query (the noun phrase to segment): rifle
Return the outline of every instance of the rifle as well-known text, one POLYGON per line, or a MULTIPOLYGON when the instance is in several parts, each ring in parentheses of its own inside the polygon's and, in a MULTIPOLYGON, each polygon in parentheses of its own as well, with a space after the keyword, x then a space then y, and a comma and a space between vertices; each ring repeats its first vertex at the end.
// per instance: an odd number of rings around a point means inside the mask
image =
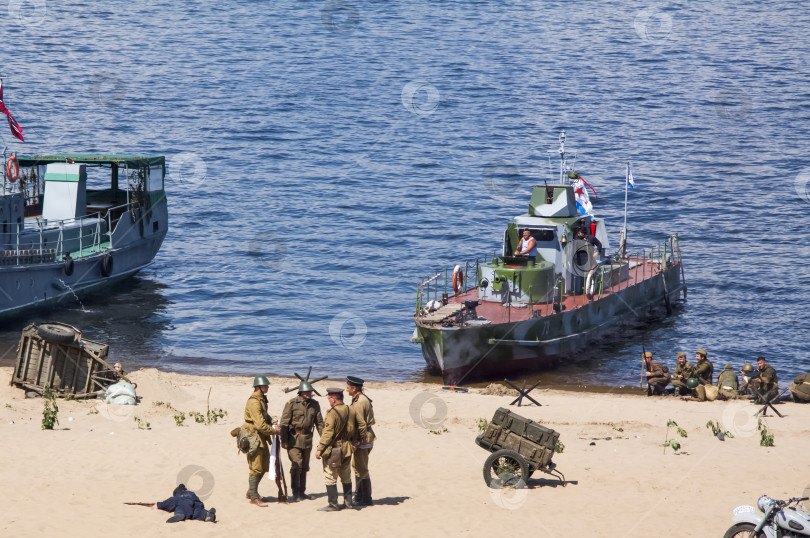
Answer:
POLYGON ((124 502, 125 505, 130 505, 141 506, 150 507, 154 506, 155 503, 145 502, 124 502))
MULTIPOLYGON (((651 363, 647 363, 645 358, 646 354, 646 351, 644 343, 642 343, 642 369, 640 383, 640 388, 643 388, 643 383, 645 368, 647 372, 651 372, 651 363)), ((652 390, 648 382, 647 396, 652 396, 652 390)))
POLYGON ((288 499, 286 481, 283 472, 280 455, 280 441, 276 441, 277 451, 276 449, 275 468, 275 482, 278 488, 278 503, 287 503, 288 499), (283 489, 281 488, 283 483, 283 489))

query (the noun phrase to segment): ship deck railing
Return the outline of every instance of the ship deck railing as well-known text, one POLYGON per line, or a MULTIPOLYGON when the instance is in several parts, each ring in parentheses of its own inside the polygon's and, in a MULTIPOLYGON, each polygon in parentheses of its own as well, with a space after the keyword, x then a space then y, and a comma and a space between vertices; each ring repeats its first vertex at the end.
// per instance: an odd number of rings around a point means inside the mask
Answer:
MULTIPOLYGON (((678 234, 666 237, 663 242, 648 249, 644 247, 634 255, 621 257, 622 264, 627 263, 627 277, 623 281, 620 274, 619 281, 612 285, 605 278, 606 274, 610 279, 611 271, 602 270, 596 275, 597 280, 592 299, 588 298, 585 288, 587 279, 583 278, 582 289, 559 292, 547 294, 544 300, 525 303, 519 303, 479 301, 477 308, 478 315, 495 323, 521 320, 550 316, 565 310, 575 309, 659 275, 666 268, 678 265, 683 278, 682 258, 678 234), (502 320, 490 318, 500 318, 502 311, 507 318, 502 320)), ((443 305, 460 304, 468 300, 477 300, 479 285, 477 275, 473 280, 473 286, 467 286, 467 275, 474 269, 474 276, 479 274, 480 259, 476 258, 475 263, 464 262, 464 288, 453 294, 452 279, 452 270, 440 271, 420 282, 417 287, 415 320, 425 324, 438 324, 451 317, 455 316, 460 309, 443 309, 430 312, 424 306, 430 301, 440 301, 443 305), (440 295, 439 289, 445 289, 440 295)), ((485 256, 484 265, 489 259, 485 256)))
POLYGON ((70 257, 76 260, 97 254, 113 248, 112 232, 121 215, 130 205, 126 203, 110 208, 105 208, 104 213, 98 212, 80 217, 60 220, 44 220, 38 217, 27 218, 24 223, 6 223, 2 225, 4 232, 0 234, 0 244, 5 249, 0 251, 0 265, 26 265, 52 262, 70 257), (55 245, 45 240, 46 233, 51 233, 58 231, 55 245), (65 237, 65 229, 78 229, 78 236, 65 237), (74 245, 78 239, 78 248, 71 249, 65 248, 67 241, 74 245), (38 235, 38 241, 31 242, 31 235, 38 235), (106 231, 102 231, 103 223, 106 223, 106 231), (5 231, 11 227, 14 231, 5 231), (86 234, 85 227, 89 230, 86 234))

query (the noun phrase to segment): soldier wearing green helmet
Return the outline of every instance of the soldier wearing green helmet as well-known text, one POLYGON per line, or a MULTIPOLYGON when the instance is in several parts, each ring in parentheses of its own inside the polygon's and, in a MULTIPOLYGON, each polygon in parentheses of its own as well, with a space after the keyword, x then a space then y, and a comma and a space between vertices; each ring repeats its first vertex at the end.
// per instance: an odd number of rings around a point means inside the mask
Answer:
POLYGON ((290 471, 292 491, 291 501, 312 499, 306 493, 306 476, 309 469, 310 456, 313 443, 313 430, 317 429, 319 436, 323 433, 324 423, 319 402, 312 399, 313 387, 308 381, 301 381, 298 388, 298 396, 288 401, 285 406, 280 420, 282 448, 286 449, 291 463, 290 471))
POLYGON ((254 391, 248 399, 245 407, 243 428, 258 439, 259 447, 253 454, 247 453, 247 459, 249 470, 249 486, 246 496, 252 504, 262 507, 267 507, 258 492, 258 486, 262 477, 269 471, 269 457, 270 453, 268 443, 272 441, 272 437, 278 434, 279 426, 273 424, 272 417, 267 413, 268 403, 266 395, 270 383, 265 375, 256 375, 253 382, 254 391))
POLYGON ((733 399, 737 399, 738 395, 739 381, 736 374, 733 370, 732 364, 727 363, 719 374, 717 383, 718 393, 718 399, 722 400, 733 399))
POLYGON ((749 385, 752 379, 756 377, 755 368, 751 363, 745 363, 742 367, 740 371, 742 378, 742 383, 741 383, 738 391, 738 395, 751 395, 750 387, 749 385))

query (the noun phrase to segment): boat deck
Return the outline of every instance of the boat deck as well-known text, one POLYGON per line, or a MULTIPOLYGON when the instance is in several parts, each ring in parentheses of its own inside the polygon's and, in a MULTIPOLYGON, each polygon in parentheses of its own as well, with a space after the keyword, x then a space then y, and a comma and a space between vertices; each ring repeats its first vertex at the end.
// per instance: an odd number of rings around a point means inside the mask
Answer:
MULTIPOLYGON (((589 299, 583 294, 576 295, 570 294, 564 295, 560 304, 567 311, 571 311, 644 281, 660 275, 661 271, 661 263, 643 258, 629 258, 628 278, 610 287, 606 287, 589 299)), ((546 303, 529 305, 525 304, 514 304, 510 306, 499 302, 481 301, 476 310, 478 317, 485 319, 494 324, 528 320, 532 318, 540 318, 556 314, 552 304, 546 303)), ((461 304, 466 301, 479 299, 477 287, 468 289, 448 298, 448 304, 433 312, 416 318, 418 323, 422 325, 441 325, 442 321, 452 317, 461 309, 461 304)), ((672 261, 669 265, 677 266, 679 262, 672 261)))

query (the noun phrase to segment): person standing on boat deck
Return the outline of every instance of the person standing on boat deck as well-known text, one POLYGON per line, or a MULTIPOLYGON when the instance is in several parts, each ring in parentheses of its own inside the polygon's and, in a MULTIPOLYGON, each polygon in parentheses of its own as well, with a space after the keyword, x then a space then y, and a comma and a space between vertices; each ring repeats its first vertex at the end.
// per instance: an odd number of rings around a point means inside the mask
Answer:
POLYGON ((700 384, 694 389, 694 393, 698 398, 699 401, 706 401, 705 385, 713 385, 713 365, 707 358, 707 353, 705 349, 699 349, 696 353, 696 357, 697 363, 694 374, 700 384))
POLYGON ((593 258, 598 262, 601 256, 602 250, 602 245, 600 241, 594 236, 589 234, 584 227, 579 227, 576 231, 576 239, 583 241, 585 241, 594 247, 594 251, 593 258))
POLYGON ((519 242, 518 247, 513 253, 517 256, 523 256, 535 261, 537 253, 536 240, 531 235, 531 231, 527 228, 523 230, 523 235, 519 242))
POLYGON ((281 429, 281 446, 288 451, 288 455, 291 463, 290 472, 293 496, 290 501, 312 499, 306 493, 306 476, 309 469, 310 456, 313 442, 313 430, 317 429, 320 436, 323 432, 324 424, 319 402, 311 398, 314 390, 308 381, 301 381, 298 388, 298 396, 288 401, 284 408, 280 421, 281 429))
POLYGON ((766 363, 766 359, 760 355, 757 359, 758 373, 760 374, 749 382, 752 394, 754 395, 757 402, 763 404, 777 395, 778 389, 778 383, 777 374, 774 368, 766 363))
POLYGON ((355 446, 353 458, 353 467, 357 486, 356 491, 355 504, 361 506, 369 506, 373 504, 372 496, 372 490, 368 465, 370 453, 373 447, 376 437, 372 429, 375 422, 371 399, 362 392, 364 380, 353 376, 347 376, 346 380, 347 384, 346 389, 352 399, 351 408, 353 412, 354 430, 355 435, 352 441, 355 446))
POLYGON ((648 395, 662 395, 666 386, 670 383, 671 377, 667 367, 663 366, 660 362, 652 360, 652 352, 644 352, 643 357, 645 362, 646 370, 645 375, 647 376, 648 388, 648 395))
POLYGON ((686 385, 686 382, 689 378, 694 377, 694 371, 695 367, 687 361, 685 352, 677 352, 677 364, 673 378, 672 383, 675 388, 675 395, 679 396, 687 395, 690 391, 686 385))
POLYGON ((269 460, 270 452, 268 444, 280 429, 280 425, 272 425, 272 418, 267 414, 268 402, 266 395, 269 388, 269 381, 265 376, 259 375, 254 378, 254 391, 248 399, 245 406, 243 427, 258 438, 259 448, 253 455, 247 454, 247 460, 249 467, 249 488, 246 496, 252 504, 262 507, 267 507, 258 492, 258 486, 262 478, 269 470, 269 460))

